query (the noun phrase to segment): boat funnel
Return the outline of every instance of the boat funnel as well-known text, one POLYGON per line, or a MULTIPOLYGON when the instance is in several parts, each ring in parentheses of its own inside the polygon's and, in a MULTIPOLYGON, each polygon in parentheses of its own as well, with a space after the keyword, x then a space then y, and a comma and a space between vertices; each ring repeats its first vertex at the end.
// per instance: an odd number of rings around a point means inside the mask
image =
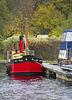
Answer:
POLYGON ((19 36, 19 49, 20 53, 23 53, 23 36, 19 36))

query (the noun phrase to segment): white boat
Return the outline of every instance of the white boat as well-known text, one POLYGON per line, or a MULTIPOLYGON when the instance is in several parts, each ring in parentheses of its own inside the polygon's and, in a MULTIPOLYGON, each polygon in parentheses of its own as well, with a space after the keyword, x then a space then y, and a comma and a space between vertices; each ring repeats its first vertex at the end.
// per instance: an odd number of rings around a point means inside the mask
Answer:
POLYGON ((72 71, 72 64, 67 64, 69 65, 64 64, 61 66, 61 70, 62 69, 65 71, 72 71))

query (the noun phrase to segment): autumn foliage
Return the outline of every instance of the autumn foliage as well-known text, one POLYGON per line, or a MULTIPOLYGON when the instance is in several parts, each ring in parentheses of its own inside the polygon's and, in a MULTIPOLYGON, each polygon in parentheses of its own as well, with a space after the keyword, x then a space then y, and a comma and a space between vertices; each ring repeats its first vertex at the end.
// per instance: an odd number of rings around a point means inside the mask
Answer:
MULTIPOLYGON (((72 1, 70 0, 37 0, 0 0, 0 43, 1 43, 0 47, 0 51, 4 50, 4 52, 6 56, 6 52, 11 45, 10 41, 7 41, 7 37, 9 39, 11 37, 18 35, 23 35, 25 34, 26 20, 26 14, 27 12, 28 22, 28 33, 29 35, 37 37, 37 35, 41 34, 46 35, 48 35, 50 37, 54 36, 58 37, 62 36, 63 31, 65 31, 67 29, 72 29, 72 1), (4 49, 3 48, 3 40, 7 47, 6 48, 4 44, 4 49)), ((35 51, 37 56, 42 57, 44 58, 42 59, 57 59, 58 53, 59 44, 58 40, 53 39, 39 40, 34 39, 33 41, 29 41, 30 48, 33 49, 33 45, 35 45, 34 48, 35 51), (57 55, 54 55, 55 54, 57 55)))
POLYGON ((72 20, 71 22, 72 18, 72 12, 71 14, 72 10, 72 4, 71 0, 65 0, 65 3, 64 0, 1 0, 0 3, 0 38, 3 40, 14 35, 23 34, 25 34, 25 22, 26 14, 27 12, 28 22, 28 31, 30 35, 34 35, 37 36, 39 34, 44 34, 42 35, 46 34, 50 36, 54 35, 58 36, 62 35, 62 32, 67 29, 72 28, 72 20))

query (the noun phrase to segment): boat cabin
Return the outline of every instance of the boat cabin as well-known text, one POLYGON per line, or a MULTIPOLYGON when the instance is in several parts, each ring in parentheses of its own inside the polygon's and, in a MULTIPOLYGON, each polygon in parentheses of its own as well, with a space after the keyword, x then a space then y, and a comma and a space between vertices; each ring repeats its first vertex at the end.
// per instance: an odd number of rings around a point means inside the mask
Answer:
POLYGON ((13 42, 12 43, 12 50, 7 51, 7 59, 13 58, 11 59, 23 58, 21 57, 25 55, 25 45, 23 41, 23 36, 19 36, 19 41, 13 42))
POLYGON ((72 29, 67 29, 69 30, 65 30, 62 35, 62 39, 60 43, 60 49, 59 53, 58 62, 62 60, 64 60, 71 59, 72 57, 72 29))
POLYGON ((27 49, 29 48, 25 48, 25 44, 23 40, 23 36, 19 36, 19 41, 13 42, 12 43, 12 50, 7 51, 7 59, 16 59, 21 58, 25 55, 34 55, 34 51, 32 50, 27 49))

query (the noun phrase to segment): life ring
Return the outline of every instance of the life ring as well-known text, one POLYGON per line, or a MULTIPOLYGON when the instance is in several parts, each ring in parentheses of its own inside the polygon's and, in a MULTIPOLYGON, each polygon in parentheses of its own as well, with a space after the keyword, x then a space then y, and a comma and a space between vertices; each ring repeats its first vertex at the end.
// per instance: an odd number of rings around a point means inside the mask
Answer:
POLYGON ((6 67, 6 72, 9 76, 10 75, 10 71, 11 69, 10 65, 7 64, 6 67))

